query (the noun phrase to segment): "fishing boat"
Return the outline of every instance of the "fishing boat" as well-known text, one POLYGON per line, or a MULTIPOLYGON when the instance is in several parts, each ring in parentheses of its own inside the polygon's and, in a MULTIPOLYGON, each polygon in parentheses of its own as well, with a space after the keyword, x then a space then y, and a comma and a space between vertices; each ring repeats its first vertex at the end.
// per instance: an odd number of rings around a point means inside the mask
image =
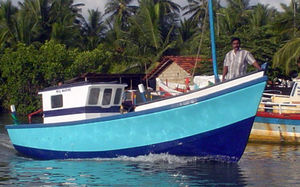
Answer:
MULTIPOLYGON (((214 75, 208 76, 205 75, 201 76, 194 76, 193 79, 193 83, 195 83, 191 85, 189 79, 186 80, 188 80, 186 84, 182 84, 165 81, 160 80, 162 79, 156 78, 156 84, 158 87, 159 92, 161 92, 160 96, 161 95, 163 97, 167 97, 172 96, 179 95, 183 93, 188 92, 195 89, 204 88, 210 85, 216 84, 215 83, 215 79, 214 75)), ((218 75, 219 79, 223 78, 222 77, 222 75, 218 75)))
POLYGON ((295 78, 289 92, 287 92, 285 87, 285 92, 290 94, 277 94, 266 92, 264 94, 258 110, 250 137, 249 141, 254 142, 281 143, 286 144, 300 144, 300 84, 299 86, 300 80, 295 78))
POLYGON ((112 158, 122 156, 134 157, 142 155, 167 153, 171 155, 184 156, 193 156, 207 159, 236 162, 241 158, 247 143, 261 97, 266 84, 267 78, 264 71, 259 71, 231 80, 220 83, 218 79, 215 47, 214 40, 214 34, 212 0, 209 4, 212 53, 214 71, 216 84, 179 95, 144 103, 136 107, 134 111, 126 113, 120 112, 121 98, 126 85, 114 83, 98 83, 84 82, 48 88, 40 92, 43 102, 44 124, 7 125, 6 128, 11 141, 16 150, 23 155, 36 159, 70 159, 93 158, 112 158))
POLYGON ((49 88, 40 92, 43 100, 44 124, 36 124, 12 125, 6 126, 10 139, 16 150, 23 155, 37 159, 64 159, 87 158, 108 158, 122 156, 134 157, 140 155, 165 153, 182 156, 195 156, 232 161, 238 161, 242 155, 248 140, 259 102, 267 80, 262 71, 249 75, 177 96, 170 97, 137 106, 134 112, 123 114, 119 113, 119 109, 122 94, 126 85, 113 83, 93 83, 85 82, 49 88))

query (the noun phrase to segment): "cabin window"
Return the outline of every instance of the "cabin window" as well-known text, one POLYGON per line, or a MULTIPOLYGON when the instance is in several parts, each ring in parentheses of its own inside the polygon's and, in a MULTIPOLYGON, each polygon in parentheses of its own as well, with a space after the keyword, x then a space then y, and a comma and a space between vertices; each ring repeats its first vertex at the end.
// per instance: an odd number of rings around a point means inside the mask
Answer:
POLYGON ((117 88, 114 100, 114 104, 116 105, 120 103, 121 96, 122 92, 122 89, 121 88, 117 88))
POLYGON ((100 88, 91 88, 90 91, 88 103, 90 105, 96 105, 98 102, 99 98, 100 88))
POLYGON ((105 89, 103 95, 102 105, 110 105, 112 93, 112 89, 105 89))
POLYGON ((62 95, 54 95, 56 96, 51 96, 51 107, 54 108, 58 108, 63 107, 63 99, 62 95))

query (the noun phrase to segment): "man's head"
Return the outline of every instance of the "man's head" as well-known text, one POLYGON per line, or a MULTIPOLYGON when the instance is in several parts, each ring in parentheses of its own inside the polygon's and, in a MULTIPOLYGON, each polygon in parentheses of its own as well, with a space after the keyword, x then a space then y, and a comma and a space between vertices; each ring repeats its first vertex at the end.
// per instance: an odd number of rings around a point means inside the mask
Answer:
POLYGON ((231 43, 231 44, 234 50, 235 51, 239 50, 241 42, 239 38, 236 37, 232 38, 231 43))

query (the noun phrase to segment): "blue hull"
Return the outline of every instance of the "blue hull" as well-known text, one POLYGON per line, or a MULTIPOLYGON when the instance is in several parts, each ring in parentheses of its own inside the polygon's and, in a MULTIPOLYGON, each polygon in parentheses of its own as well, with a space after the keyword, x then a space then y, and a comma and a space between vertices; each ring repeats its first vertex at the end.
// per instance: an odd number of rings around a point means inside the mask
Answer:
POLYGON ((45 160, 54 159, 66 159, 89 158, 114 158, 123 155, 134 157, 141 155, 167 153, 172 155, 185 156, 196 156, 205 157, 210 159, 235 162, 239 160, 243 153, 248 140, 248 137, 250 133, 254 119, 253 117, 232 125, 205 133, 173 141, 139 147, 119 150, 110 151, 88 152, 76 152, 52 151, 25 147, 14 145, 15 149, 20 153, 28 157, 45 160))
POLYGON ((172 155, 185 156, 196 156, 210 158, 215 160, 238 161, 242 155, 246 146, 260 100, 262 94, 265 86, 266 77, 261 77, 244 83, 237 80, 238 84, 222 84, 164 100, 168 104, 160 107, 156 107, 142 111, 120 115, 89 120, 45 125, 44 124, 30 125, 6 126, 10 138, 17 151, 26 156, 39 159, 111 158, 121 156, 128 156, 133 157, 141 155, 167 153, 172 155))

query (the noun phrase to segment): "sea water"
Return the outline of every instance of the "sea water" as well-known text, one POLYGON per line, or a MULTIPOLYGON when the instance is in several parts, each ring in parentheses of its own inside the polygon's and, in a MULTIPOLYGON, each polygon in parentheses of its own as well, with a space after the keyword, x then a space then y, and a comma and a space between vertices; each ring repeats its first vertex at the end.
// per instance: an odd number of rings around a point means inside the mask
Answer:
POLYGON ((58 160, 42 161, 25 158, 17 154, 10 142, 6 131, 4 125, 9 123, 10 119, 6 116, 0 114, 0 185, 11 186, 300 186, 300 151, 298 146, 289 146, 258 144, 248 144, 242 159, 237 163, 224 163, 201 160, 196 157, 181 157, 165 154, 140 156, 135 158, 129 157, 121 157, 113 159, 94 159, 72 160, 58 160))

